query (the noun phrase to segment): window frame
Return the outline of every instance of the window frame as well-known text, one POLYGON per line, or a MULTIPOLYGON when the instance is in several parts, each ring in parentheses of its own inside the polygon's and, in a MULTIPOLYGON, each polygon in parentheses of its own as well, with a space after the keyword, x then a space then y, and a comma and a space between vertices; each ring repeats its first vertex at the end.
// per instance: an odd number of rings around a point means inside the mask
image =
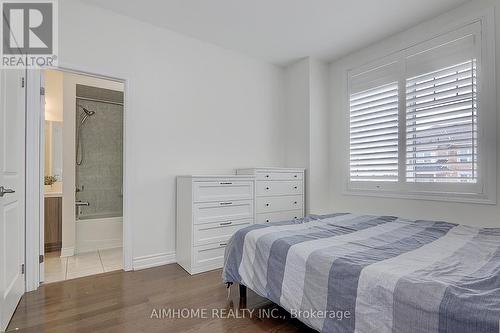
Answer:
POLYGON ((494 18, 494 13, 489 11, 478 17, 464 21, 451 29, 426 38, 422 38, 416 43, 376 59, 369 59, 358 66, 352 66, 346 73, 346 92, 344 100, 344 105, 346 124, 346 148, 344 177, 345 185, 344 194, 353 195, 432 200, 492 204, 496 204, 496 115, 497 111, 496 88, 494 18), (406 81, 409 77, 406 72, 406 58, 445 43, 470 34, 474 35, 476 39, 477 55, 477 84, 478 136, 477 140, 478 152, 477 160, 478 170, 478 178, 477 183, 416 183, 406 181, 406 81), (350 100, 353 77, 380 67, 387 66, 395 63, 399 66, 398 83, 399 98, 398 151, 398 182, 360 181, 351 181, 350 172, 350 100))

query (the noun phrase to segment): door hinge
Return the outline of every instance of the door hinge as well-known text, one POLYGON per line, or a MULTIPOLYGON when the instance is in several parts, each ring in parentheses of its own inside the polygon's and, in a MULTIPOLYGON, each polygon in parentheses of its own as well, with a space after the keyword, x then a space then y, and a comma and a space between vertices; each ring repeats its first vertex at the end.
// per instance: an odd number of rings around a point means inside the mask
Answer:
POLYGON ((44 255, 39 255, 39 263, 43 263, 44 261, 44 255))
POLYGON ((40 87, 40 94, 41 96, 45 96, 45 87, 40 87))
POLYGON ((21 267, 21 274, 24 275, 25 273, 25 264, 22 264, 21 267))
POLYGON ((24 88, 25 86, 25 79, 26 78, 22 77, 21 82, 21 88, 24 88))

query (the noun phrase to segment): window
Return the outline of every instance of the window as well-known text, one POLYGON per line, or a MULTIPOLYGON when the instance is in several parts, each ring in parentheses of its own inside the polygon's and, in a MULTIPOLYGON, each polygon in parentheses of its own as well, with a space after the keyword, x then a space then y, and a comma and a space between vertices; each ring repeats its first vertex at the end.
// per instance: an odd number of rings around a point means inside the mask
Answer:
POLYGON ((495 138, 486 144, 486 139, 495 137, 494 128, 484 123, 495 118, 495 103, 488 103, 487 99, 494 95, 493 89, 485 84, 492 77, 482 65, 492 62, 485 55, 480 21, 406 49, 370 65, 349 72, 349 163, 348 190, 370 193, 389 193, 414 197, 437 198, 449 197, 477 201, 495 199, 493 194, 490 198, 492 185, 487 192, 487 176, 491 174, 495 156, 490 156, 497 150, 490 147, 496 143, 495 138))
POLYGON ((472 59, 466 62, 454 65, 415 77, 406 80, 406 181, 411 182, 443 182, 448 183, 464 182, 477 183, 477 131, 476 60, 472 59))

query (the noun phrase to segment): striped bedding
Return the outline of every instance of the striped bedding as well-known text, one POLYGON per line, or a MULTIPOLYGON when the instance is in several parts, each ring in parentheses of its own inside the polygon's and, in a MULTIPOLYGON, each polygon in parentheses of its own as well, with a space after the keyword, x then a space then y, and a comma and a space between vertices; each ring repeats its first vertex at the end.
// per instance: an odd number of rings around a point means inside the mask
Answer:
POLYGON ((223 282, 240 283, 286 309, 312 328, 325 332, 350 332, 369 333, 400 332, 499 333, 500 307, 500 228, 477 228, 443 222, 410 220, 388 216, 377 216, 346 214, 333 214, 321 216, 311 216, 301 220, 249 226, 235 233, 226 247, 223 282))

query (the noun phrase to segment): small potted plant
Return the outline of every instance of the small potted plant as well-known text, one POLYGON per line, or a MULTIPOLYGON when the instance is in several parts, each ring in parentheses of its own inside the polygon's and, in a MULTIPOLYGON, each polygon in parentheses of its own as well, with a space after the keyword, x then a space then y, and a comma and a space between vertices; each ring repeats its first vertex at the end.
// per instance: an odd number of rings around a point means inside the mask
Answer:
POLYGON ((53 185, 53 184, 57 182, 57 177, 53 176, 45 176, 44 179, 44 185, 46 186, 46 190, 48 186, 51 190, 53 185))

